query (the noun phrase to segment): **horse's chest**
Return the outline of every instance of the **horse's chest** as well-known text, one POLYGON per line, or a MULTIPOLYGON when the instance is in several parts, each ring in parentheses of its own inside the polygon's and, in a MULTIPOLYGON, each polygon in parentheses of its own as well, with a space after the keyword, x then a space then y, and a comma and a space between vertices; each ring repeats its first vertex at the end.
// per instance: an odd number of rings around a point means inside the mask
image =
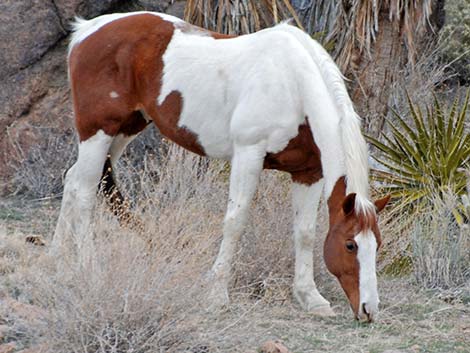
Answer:
POLYGON ((297 136, 290 140, 287 146, 281 151, 277 153, 268 153, 265 158, 264 165, 264 169, 274 169, 284 171, 291 174, 294 182, 296 182, 310 185, 322 178, 321 156, 320 151, 315 143, 308 122, 306 124, 299 126, 299 132, 297 136))

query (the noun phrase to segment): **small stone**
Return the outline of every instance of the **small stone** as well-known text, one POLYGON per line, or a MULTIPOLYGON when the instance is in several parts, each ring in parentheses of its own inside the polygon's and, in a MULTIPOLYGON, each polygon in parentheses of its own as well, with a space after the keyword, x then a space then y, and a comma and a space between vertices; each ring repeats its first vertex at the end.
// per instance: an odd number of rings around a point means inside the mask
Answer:
POLYGON ((261 353, 290 353, 290 351, 279 341, 278 340, 274 341, 271 340, 264 343, 261 347, 261 353))
POLYGON ((26 242, 38 246, 45 246, 45 242, 42 238, 41 236, 33 235, 31 236, 27 236, 25 239, 26 242))
POLYGON ((16 349, 16 344, 14 343, 6 343, 8 344, 4 344, 0 345, 0 353, 11 353, 15 351, 16 349))

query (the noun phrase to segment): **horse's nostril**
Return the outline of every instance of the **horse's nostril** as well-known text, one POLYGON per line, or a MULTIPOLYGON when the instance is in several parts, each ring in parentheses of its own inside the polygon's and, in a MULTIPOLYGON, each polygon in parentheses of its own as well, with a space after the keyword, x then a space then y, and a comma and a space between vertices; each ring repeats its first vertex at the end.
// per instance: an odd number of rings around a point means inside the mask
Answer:
POLYGON ((369 323, 372 322, 372 317, 368 311, 367 312, 367 308, 366 303, 362 303, 362 307, 363 313, 367 316, 367 320, 369 323))
POLYGON ((366 307, 366 303, 362 303, 362 308, 363 312, 367 315, 369 315, 369 313, 367 311, 366 307))

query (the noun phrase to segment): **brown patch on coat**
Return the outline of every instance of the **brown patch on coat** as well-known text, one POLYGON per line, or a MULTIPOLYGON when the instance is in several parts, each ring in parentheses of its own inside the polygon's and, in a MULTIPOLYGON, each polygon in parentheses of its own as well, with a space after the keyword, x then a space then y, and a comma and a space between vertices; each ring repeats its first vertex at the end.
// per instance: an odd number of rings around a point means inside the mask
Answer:
POLYGON ((288 145, 281 152, 275 153, 268 153, 264 159, 264 169, 274 169, 290 173, 294 182, 311 185, 322 178, 321 154, 319 149, 315 143, 308 121, 305 119, 305 123, 299 126, 298 135, 289 141, 288 145))
POLYGON ((183 101, 180 92, 172 92, 161 105, 157 105, 157 98, 160 93, 163 68, 163 56, 175 30, 173 23, 151 14, 142 14, 126 17, 110 22, 79 43, 72 49, 69 60, 69 65, 77 128, 81 142, 86 140, 102 129, 107 135, 114 136, 118 134, 134 135, 143 130, 148 124, 140 111, 144 110, 152 119, 163 134, 183 147, 204 156, 204 151, 191 131, 178 126, 179 116, 182 110, 183 101), (119 96, 115 98, 110 97, 110 92, 116 92, 119 96))
POLYGON ((154 120, 161 133, 179 145, 189 150, 202 156, 205 155, 204 149, 199 143, 196 135, 184 127, 177 126, 182 111, 183 103, 183 98, 180 92, 176 91, 172 91, 156 109, 154 116, 154 120))

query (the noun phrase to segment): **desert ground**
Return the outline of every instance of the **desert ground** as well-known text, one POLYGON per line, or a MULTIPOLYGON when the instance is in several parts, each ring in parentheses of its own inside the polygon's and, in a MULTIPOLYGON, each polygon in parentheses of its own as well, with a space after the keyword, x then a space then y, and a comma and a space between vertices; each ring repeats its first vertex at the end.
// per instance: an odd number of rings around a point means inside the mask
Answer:
MULTIPOLYGON (((323 206, 317 230, 318 246, 315 250, 316 282, 320 291, 332 304, 337 316, 325 318, 314 316, 302 310, 294 301, 290 287, 293 277, 293 249, 289 195, 289 181, 282 174, 265 171, 252 209, 250 223, 240 244, 231 289, 231 304, 222 310, 211 310, 206 301, 204 279, 219 245, 227 188, 227 166, 213 162, 200 174, 201 160, 173 147, 166 162, 148 162, 143 171, 121 172, 121 184, 132 183, 138 196, 131 209, 141 217, 144 229, 139 231, 120 226, 103 201, 96 207, 94 234, 82 248, 80 258, 73 249, 59 258, 48 256, 48 245, 53 233, 60 205, 58 196, 38 199, 4 198, 0 204, 0 292, 1 298, 0 337, 3 347, 13 347, 11 353, 29 348, 37 352, 254 352, 267 340, 279 340, 292 352, 443 352, 470 352, 470 298, 468 284, 457 288, 431 289, 420 286, 412 272, 393 276, 382 271, 379 275, 380 314, 376 322, 368 324, 355 321, 345 296, 335 278, 327 273, 322 260, 322 241, 326 228, 323 206), (24 240, 30 236, 40 236, 46 246, 30 244, 24 240), (149 251, 146 240, 151 237, 156 245, 149 251), (156 175, 159 182, 148 182, 156 175)), ((384 240, 392 238, 394 229, 382 224, 384 240)))

